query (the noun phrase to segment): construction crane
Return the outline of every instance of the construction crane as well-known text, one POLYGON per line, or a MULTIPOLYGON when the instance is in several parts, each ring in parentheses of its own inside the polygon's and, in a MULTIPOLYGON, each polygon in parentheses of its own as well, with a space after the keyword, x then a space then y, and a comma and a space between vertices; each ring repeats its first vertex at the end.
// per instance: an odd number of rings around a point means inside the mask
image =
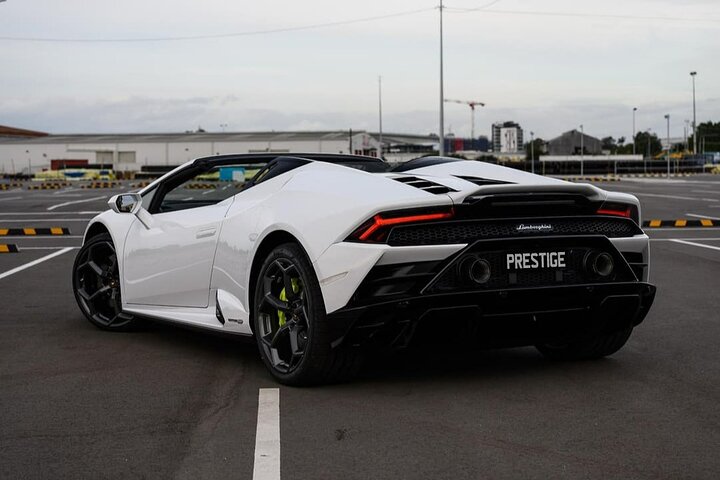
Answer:
POLYGON ((485 103, 477 101, 468 101, 449 99, 444 99, 445 102, 450 103, 457 103, 466 105, 470 106, 471 110, 471 135, 472 139, 475 139, 475 131, 474 127, 475 123, 475 106, 485 107, 485 103))

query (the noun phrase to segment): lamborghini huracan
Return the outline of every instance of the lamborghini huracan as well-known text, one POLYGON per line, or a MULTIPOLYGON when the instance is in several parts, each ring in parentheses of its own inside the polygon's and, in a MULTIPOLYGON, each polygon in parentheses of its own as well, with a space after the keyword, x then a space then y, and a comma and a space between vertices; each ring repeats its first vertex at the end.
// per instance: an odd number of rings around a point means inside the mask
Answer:
POLYGON ((135 193, 122 193, 109 199, 109 210, 90 221, 73 268, 73 288, 80 310, 94 325, 107 330, 128 330, 147 318, 231 334, 255 336, 261 358, 272 376, 282 384, 305 385, 332 382, 349 377, 360 367, 361 359, 379 350, 408 347, 422 333, 490 347, 535 346, 544 356, 559 360, 593 359, 611 355, 625 344, 634 328, 644 319, 655 297, 655 287, 648 283, 649 240, 640 227, 640 204, 633 195, 606 191, 588 184, 576 184, 482 162, 442 157, 422 157, 394 167, 377 158, 351 155, 270 153, 214 156, 187 162, 135 193))

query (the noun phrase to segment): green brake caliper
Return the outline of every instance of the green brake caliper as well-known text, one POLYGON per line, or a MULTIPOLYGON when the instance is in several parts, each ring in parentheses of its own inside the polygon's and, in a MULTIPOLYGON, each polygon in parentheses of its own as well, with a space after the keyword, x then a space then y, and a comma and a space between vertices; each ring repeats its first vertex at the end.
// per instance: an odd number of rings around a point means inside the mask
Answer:
MULTIPOLYGON (((291 283, 293 291, 296 295, 300 290, 300 282, 299 278, 291 278, 291 283)), ((277 314, 278 312, 279 326, 281 327, 285 325, 287 321, 285 313, 278 309, 277 314)), ((285 288, 283 288, 279 295, 279 299, 283 301, 287 301, 287 297, 285 288)))

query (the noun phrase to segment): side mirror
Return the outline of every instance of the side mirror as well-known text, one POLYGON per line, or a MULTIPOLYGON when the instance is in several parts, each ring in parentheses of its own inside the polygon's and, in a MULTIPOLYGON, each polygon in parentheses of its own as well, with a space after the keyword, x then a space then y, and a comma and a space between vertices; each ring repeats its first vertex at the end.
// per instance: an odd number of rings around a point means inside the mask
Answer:
POLYGON ((142 198, 140 194, 136 193, 125 193, 116 195, 110 198, 107 205, 116 213, 124 213, 137 214, 141 208, 142 204, 142 198))

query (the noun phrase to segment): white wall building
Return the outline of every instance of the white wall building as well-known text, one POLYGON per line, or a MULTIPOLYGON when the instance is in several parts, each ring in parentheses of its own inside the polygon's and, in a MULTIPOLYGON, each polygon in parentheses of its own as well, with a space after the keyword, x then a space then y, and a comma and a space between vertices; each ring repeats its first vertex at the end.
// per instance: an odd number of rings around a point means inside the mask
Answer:
MULTIPOLYGON (((156 134, 92 134, 52 135, 34 138, 0 137, 0 173, 24 173, 49 169, 52 160, 86 160, 91 164, 104 164, 118 171, 140 171, 143 166, 171 166, 180 164, 198 157, 236 153, 256 153, 261 152, 294 153, 351 153, 376 156, 379 144, 377 134, 362 131, 350 133, 346 131, 307 132, 263 132, 156 134)), ((437 136, 383 134, 383 156, 390 161, 405 161, 437 148, 437 136)))

